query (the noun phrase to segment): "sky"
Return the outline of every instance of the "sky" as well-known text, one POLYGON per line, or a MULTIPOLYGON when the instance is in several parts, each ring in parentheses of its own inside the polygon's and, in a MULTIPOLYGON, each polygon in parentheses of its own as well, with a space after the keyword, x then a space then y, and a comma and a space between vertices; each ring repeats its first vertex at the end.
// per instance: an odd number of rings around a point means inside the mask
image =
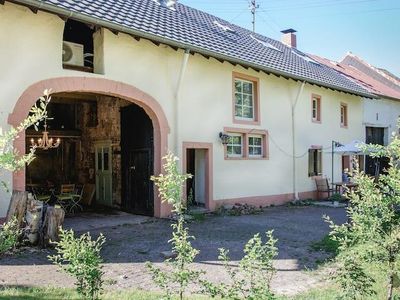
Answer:
MULTIPOLYGON (((259 7, 256 13, 256 32, 277 40, 281 38, 280 31, 289 28, 297 29, 297 48, 302 51, 331 59, 339 62, 349 51, 376 67, 384 68, 400 77, 400 0, 255 0, 259 7)), ((252 29, 252 17, 249 7, 250 0, 178 0, 181 3, 217 16, 230 22, 245 28, 252 29)))

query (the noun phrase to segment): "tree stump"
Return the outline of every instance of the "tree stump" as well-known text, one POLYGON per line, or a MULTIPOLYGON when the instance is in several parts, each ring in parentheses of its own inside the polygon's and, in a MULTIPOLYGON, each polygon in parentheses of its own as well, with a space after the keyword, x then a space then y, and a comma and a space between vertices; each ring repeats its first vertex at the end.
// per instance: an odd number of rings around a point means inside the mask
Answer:
POLYGON ((55 207, 49 206, 46 210, 45 215, 40 233, 41 235, 40 241, 42 247, 46 247, 50 245, 53 241, 59 241, 59 229, 62 225, 64 220, 65 213, 63 209, 59 207, 55 207))
POLYGON ((26 218, 25 216, 26 222, 25 235, 28 239, 31 244, 37 244, 39 239, 39 229, 42 216, 43 204, 43 202, 35 200, 32 194, 30 193, 29 192, 28 196, 26 212, 26 218))
POLYGON ((8 222, 14 217, 16 218, 20 229, 22 227, 24 220, 26 210, 28 194, 27 192, 15 191, 13 191, 13 192, 9 206, 7 213, 6 222, 8 222))

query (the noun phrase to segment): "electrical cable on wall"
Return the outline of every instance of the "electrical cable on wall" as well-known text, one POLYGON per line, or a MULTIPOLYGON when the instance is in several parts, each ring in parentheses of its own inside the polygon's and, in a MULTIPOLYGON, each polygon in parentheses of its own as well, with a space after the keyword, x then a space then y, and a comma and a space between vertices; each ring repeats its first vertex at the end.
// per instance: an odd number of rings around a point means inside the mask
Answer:
MULTIPOLYGON (((293 155, 287 152, 281 147, 278 144, 269 133, 268 136, 269 138, 279 151, 288 156, 289 157, 293 157, 293 155)), ((323 153, 332 153, 329 151, 323 151, 326 150, 331 149, 331 146, 327 146, 320 149, 323 153)), ((301 158, 307 155, 309 151, 309 149, 307 149, 303 154, 294 156, 296 158, 301 158)), ((251 134, 251 131, 250 132, 251 134)))

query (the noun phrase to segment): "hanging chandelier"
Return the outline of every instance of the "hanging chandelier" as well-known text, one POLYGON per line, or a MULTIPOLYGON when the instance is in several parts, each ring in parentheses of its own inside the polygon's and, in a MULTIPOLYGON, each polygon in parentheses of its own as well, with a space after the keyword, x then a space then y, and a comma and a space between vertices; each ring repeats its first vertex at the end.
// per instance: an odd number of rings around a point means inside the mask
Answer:
POLYGON ((47 150, 52 148, 56 148, 60 145, 61 139, 59 138, 57 138, 55 142, 54 142, 53 138, 49 138, 47 128, 47 123, 46 118, 44 122, 44 127, 43 136, 36 141, 32 138, 31 141, 31 146, 34 148, 38 149, 47 150))

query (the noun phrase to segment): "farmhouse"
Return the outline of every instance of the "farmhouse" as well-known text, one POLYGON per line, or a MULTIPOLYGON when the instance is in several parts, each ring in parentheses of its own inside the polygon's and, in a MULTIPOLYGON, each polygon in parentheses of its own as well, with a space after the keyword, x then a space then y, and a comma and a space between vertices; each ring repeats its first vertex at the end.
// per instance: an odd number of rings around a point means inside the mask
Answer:
MULTIPOLYGON (((377 69, 352 53, 348 53, 341 62, 336 62, 313 55, 312 57, 317 61, 333 68, 350 79, 354 80, 360 84, 371 93, 375 94, 378 98, 377 99, 363 98, 363 125, 365 132, 365 138, 364 142, 368 144, 370 143, 374 144, 387 145, 390 141, 392 133, 397 131, 397 124, 400 114, 400 80, 393 75, 384 70, 377 69)), ((377 159, 367 156, 363 168, 367 174, 374 175, 378 172, 382 172, 387 167, 388 162, 386 158, 377 159)), ((343 158, 343 168, 350 168, 349 156, 343 158)))
MULTIPOLYGON (((13 190, 23 190, 40 186, 58 186, 65 183, 92 185, 95 190, 95 203, 134 213, 162 217, 170 214, 170 207, 161 203, 149 177, 162 171, 162 157, 170 150, 179 156, 182 170, 195 176, 187 184, 185 194, 192 198, 192 203, 213 210, 222 204, 246 203, 261 205, 281 204, 297 198, 315 198, 315 176, 330 175, 334 166, 334 181, 341 180, 341 157, 336 156, 332 165, 330 152, 332 141, 348 142, 365 139, 363 100, 377 98, 370 89, 297 49, 295 30, 283 30, 282 42, 270 39, 174 1, 136 0, 96 0, 15 0, 0 2, 0 88, 2 92, 0 104, 0 126, 4 128, 20 124, 46 88, 52 90, 52 100, 49 106, 48 135, 54 139, 60 138, 60 145, 56 148, 37 151, 37 159, 28 167, 19 173, 2 173, 0 179, 8 183, 13 190)), ((38 132, 28 129, 15 143, 15 148, 22 153, 42 135, 43 127, 38 132)), ((5 216, 10 195, 1 192, 0 216, 5 216)))

